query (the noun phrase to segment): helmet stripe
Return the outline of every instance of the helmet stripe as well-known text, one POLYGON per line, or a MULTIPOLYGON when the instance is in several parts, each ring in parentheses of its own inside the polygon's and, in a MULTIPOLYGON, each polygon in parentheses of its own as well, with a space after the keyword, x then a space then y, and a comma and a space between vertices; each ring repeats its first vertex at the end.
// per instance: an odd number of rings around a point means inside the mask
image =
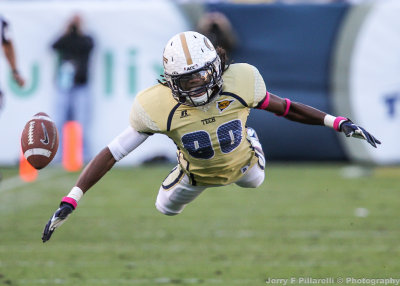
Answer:
POLYGON ((186 38, 184 33, 181 33, 180 36, 180 38, 182 46, 186 59, 187 65, 189 65, 193 64, 193 62, 187 43, 186 38))

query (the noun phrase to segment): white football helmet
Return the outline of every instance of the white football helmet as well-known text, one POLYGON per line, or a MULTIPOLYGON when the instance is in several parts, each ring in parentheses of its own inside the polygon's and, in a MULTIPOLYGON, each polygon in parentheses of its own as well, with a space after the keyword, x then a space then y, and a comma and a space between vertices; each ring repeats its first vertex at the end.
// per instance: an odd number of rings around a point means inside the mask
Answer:
POLYGON ((163 56, 164 76, 168 85, 172 91, 174 98, 180 103, 191 106, 198 106, 206 104, 220 92, 222 88, 222 72, 221 61, 214 47, 207 37, 199 33, 191 31, 187 31, 176 35, 170 39, 164 49, 163 56))

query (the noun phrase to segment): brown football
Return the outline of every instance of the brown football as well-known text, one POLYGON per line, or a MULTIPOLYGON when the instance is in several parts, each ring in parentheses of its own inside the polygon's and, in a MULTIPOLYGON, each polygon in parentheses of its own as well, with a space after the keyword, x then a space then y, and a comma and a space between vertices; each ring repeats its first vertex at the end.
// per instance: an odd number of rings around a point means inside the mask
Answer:
POLYGON ((24 156, 31 165, 36 169, 42 169, 50 163, 54 157, 58 149, 59 141, 58 132, 55 124, 47 114, 43 112, 39 112, 32 117, 26 124, 21 135, 21 145, 24 156))

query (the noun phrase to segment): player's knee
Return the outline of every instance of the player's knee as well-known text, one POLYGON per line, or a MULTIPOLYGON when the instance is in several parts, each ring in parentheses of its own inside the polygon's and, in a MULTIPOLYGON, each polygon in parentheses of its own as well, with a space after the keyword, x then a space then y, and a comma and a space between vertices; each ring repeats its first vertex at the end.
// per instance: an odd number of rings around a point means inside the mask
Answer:
POLYGON ((252 185, 251 188, 256 188, 260 186, 264 181, 265 177, 265 174, 264 176, 260 176, 258 179, 254 180, 252 185))
POLYGON ((158 209, 158 211, 167 216, 175 216, 179 214, 180 213, 174 213, 163 210, 158 209))
POLYGON ((156 204, 155 205, 157 210, 161 213, 168 216, 174 216, 180 214, 180 210, 179 212, 174 212, 170 210, 169 210, 156 202, 156 204))
POLYGON ((256 179, 248 183, 249 184, 245 187, 250 188, 256 188, 260 186, 264 181, 264 175, 263 177, 259 177, 256 179))
POLYGON ((246 188, 256 188, 260 186, 264 181, 265 175, 264 173, 260 174, 259 175, 252 178, 250 179, 252 180, 240 181, 236 183, 236 184, 241 187, 246 188))

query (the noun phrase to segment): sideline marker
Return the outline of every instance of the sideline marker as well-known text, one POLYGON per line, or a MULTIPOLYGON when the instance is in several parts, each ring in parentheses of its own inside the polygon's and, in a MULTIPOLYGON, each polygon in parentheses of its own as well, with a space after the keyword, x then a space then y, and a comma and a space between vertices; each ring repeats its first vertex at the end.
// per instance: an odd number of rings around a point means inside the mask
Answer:
POLYGON ((63 132, 62 164, 65 170, 72 172, 78 171, 82 168, 83 164, 83 143, 82 128, 78 121, 69 121, 64 124, 62 132, 63 132))
POLYGON ((19 166, 19 175, 22 181, 28 182, 32 182, 36 180, 38 175, 38 170, 35 169, 26 159, 22 153, 22 150, 21 152, 19 166))

